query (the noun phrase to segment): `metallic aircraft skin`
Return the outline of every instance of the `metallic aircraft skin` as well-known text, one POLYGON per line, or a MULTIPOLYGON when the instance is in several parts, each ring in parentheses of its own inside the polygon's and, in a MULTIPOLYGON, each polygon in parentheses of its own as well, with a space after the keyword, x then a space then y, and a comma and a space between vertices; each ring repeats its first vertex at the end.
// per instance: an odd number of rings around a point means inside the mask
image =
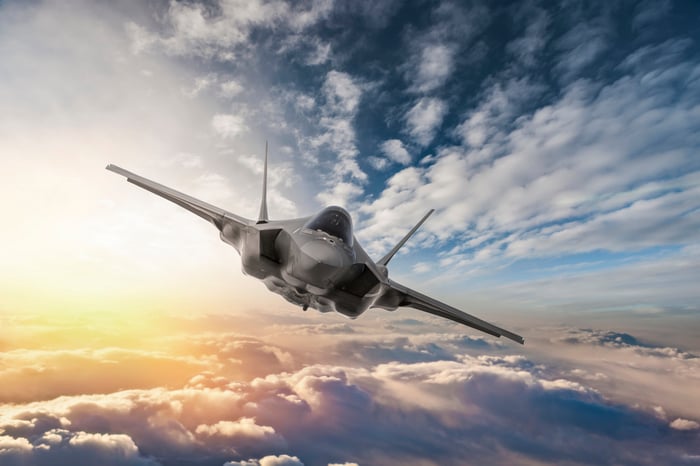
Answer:
POLYGON ((373 261, 353 236, 351 216, 341 207, 334 206, 326 207, 314 216, 285 220, 268 220, 266 199, 267 151, 266 147, 262 202, 258 221, 247 219, 189 196, 111 164, 105 168, 125 177, 130 182, 170 201, 209 221, 219 230, 221 239, 235 248, 240 253, 243 273, 260 279, 269 290, 282 296, 288 301, 305 309, 311 307, 323 312, 335 311, 353 319, 370 308, 380 308, 391 311, 403 306, 410 307, 458 322, 497 337, 504 336, 523 345, 522 337, 415 291, 388 278, 387 263, 433 211, 428 212, 414 228, 385 256, 377 262, 373 261))

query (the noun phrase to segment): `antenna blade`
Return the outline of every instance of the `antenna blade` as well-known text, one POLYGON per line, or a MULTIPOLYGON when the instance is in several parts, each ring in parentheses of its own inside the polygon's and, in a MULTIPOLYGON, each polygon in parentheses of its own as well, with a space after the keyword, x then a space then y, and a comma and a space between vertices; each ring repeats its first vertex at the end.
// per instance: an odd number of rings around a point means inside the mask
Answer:
POLYGON ((419 228, 427 219, 434 211, 434 209, 430 209, 424 217, 409 231, 389 253, 380 259, 376 264, 386 266, 388 263, 398 251, 408 240, 419 228))
POLYGON ((267 202, 267 183, 268 161, 268 143, 266 140, 265 150, 265 154, 263 175, 262 196, 261 205, 258 222, 256 223, 267 223, 269 219, 268 217, 267 202))

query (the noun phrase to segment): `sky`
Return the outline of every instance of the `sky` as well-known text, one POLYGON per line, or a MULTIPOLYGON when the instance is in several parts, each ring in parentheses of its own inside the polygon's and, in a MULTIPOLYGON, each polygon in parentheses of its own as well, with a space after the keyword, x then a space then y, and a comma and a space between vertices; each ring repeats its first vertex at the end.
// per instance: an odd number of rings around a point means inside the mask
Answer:
POLYGON ((700 4, 693 1, 334 1, 0 0, 0 201, 4 215, 0 239, 0 464, 214 465, 700 464, 700 339, 700 131, 700 4), (248 218, 258 216, 265 141, 270 146, 269 212, 273 220, 310 215, 326 205, 343 205, 353 216, 356 236, 373 258, 380 258, 430 209, 437 210, 391 263, 391 278, 526 337, 523 348, 418 312, 371 310, 356 320, 295 308, 240 271, 240 259, 208 223, 103 169, 110 162, 248 218))

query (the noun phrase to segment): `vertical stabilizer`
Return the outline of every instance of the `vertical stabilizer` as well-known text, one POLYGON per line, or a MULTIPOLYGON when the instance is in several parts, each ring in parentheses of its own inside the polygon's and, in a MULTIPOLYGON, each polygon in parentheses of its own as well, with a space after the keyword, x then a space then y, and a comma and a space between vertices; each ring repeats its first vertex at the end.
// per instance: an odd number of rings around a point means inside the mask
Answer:
POLYGON ((266 140, 264 165, 263 174, 262 197, 259 218, 257 223, 267 223, 269 219, 268 217, 267 202, 267 182, 268 160, 268 144, 266 140))
POLYGON ((386 266, 388 263, 397 252, 418 229, 427 219, 434 211, 434 209, 431 209, 410 231, 406 234, 392 250, 377 262, 378 265, 386 266))

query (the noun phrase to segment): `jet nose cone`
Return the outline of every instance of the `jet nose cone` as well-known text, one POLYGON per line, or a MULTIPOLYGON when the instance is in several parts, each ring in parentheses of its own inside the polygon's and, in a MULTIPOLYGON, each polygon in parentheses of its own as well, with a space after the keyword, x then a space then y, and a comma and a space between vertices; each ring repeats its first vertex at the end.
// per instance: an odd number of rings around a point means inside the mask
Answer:
POLYGON ((302 246, 301 250, 303 254, 318 264, 321 264, 336 268, 346 265, 346 255, 341 247, 335 245, 323 240, 317 240, 308 242, 302 246))

